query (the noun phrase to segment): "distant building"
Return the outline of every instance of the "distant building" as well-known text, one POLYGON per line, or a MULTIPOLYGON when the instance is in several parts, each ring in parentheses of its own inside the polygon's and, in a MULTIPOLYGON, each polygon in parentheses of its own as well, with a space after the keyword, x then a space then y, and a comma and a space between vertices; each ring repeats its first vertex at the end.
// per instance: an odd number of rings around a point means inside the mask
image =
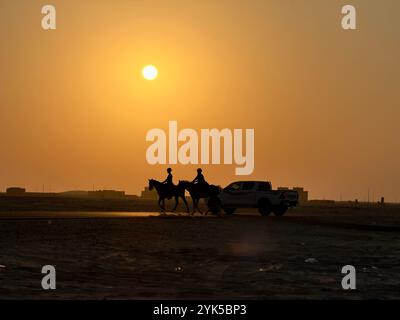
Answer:
POLYGON ((25 194, 26 193, 26 189, 25 188, 15 187, 11 187, 6 189, 6 194, 12 196, 20 196, 25 194))
POLYGON ((145 188, 141 193, 141 198, 145 199, 149 199, 156 200, 158 199, 157 191, 155 189, 151 190, 149 190, 149 187, 145 187, 145 188))
POLYGON ((89 197, 98 198, 105 198, 109 199, 116 198, 121 198, 125 197, 125 193, 124 191, 106 190, 99 190, 97 191, 89 191, 88 194, 89 197))
POLYGON ((88 191, 74 190, 76 191, 66 191, 58 193, 57 195, 63 197, 87 197, 88 195, 88 191))
POLYGON ((303 187, 293 187, 293 189, 291 189, 287 187, 279 187, 278 190, 290 190, 297 191, 299 198, 299 202, 300 204, 304 204, 304 203, 308 202, 308 191, 305 191, 303 187))
POLYGON ((335 201, 333 200, 320 200, 316 199, 318 200, 309 200, 308 203, 310 205, 334 205, 335 203, 335 201))
POLYGON ((308 202, 308 191, 305 191, 303 187, 294 187, 293 190, 298 192, 299 198, 299 203, 302 204, 308 202))

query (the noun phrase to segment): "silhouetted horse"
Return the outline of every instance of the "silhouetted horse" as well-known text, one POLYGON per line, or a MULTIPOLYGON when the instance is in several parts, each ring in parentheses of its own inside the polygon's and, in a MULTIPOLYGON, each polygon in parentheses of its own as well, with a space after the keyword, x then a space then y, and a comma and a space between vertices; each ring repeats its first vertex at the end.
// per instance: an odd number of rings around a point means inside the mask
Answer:
POLYGON ((172 211, 173 212, 175 211, 177 207, 179 202, 179 198, 183 198, 182 199, 186 206, 187 211, 189 214, 189 207, 185 197, 185 188, 181 183, 177 186, 173 185, 173 187, 172 188, 165 184, 153 179, 149 179, 149 190, 153 190, 153 188, 155 188, 158 194, 159 198, 158 203, 163 213, 164 212, 166 211, 165 206, 165 199, 168 198, 174 197, 175 199, 175 206, 172 211))
POLYGON ((193 208, 192 215, 196 212, 196 210, 200 212, 202 215, 202 212, 198 207, 199 200, 202 198, 207 198, 218 195, 220 191, 220 187, 213 185, 202 185, 194 184, 188 181, 179 181, 179 185, 184 187, 189 193, 192 199, 193 204, 193 208))

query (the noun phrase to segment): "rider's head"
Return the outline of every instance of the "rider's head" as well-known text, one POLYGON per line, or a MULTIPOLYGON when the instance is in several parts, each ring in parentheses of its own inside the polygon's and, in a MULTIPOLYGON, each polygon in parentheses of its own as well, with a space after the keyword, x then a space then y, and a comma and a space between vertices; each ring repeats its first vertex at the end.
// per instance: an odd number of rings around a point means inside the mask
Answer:
POLYGON ((202 169, 200 168, 198 168, 197 171, 198 173, 202 173, 202 169))
POLYGON ((167 170, 168 173, 171 173, 172 171, 171 167, 170 169, 169 167, 167 170))

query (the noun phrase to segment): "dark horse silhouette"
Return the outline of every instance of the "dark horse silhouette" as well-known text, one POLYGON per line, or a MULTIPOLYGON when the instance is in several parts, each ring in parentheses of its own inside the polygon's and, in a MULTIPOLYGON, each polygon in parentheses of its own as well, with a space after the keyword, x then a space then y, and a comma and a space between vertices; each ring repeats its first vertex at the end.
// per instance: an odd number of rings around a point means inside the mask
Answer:
POLYGON ((183 198, 182 199, 186 206, 187 211, 189 214, 189 207, 185 197, 185 188, 180 182, 177 186, 175 185, 174 184, 172 188, 165 184, 153 179, 149 179, 149 190, 153 190, 153 188, 155 188, 158 194, 159 198, 158 203, 163 213, 164 212, 166 211, 165 206, 165 199, 168 198, 174 197, 175 199, 175 206, 172 211, 173 212, 175 211, 177 207, 179 202, 179 198, 183 198))
POLYGON ((188 191, 192 199, 193 204, 193 208, 192 215, 196 212, 196 210, 200 212, 202 215, 202 212, 198 207, 199 200, 202 198, 209 198, 218 195, 220 191, 220 187, 213 185, 205 185, 207 186, 192 183, 188 181, 179 181, 179 185, 184 187, 184 189, 188 191))

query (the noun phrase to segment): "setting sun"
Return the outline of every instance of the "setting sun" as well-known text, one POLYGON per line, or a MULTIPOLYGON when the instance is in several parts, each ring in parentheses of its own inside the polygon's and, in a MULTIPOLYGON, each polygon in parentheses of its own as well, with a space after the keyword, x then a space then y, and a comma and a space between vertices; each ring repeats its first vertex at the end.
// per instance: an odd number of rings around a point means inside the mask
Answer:
POLYGON ((147 80, 152 80, 156 79, 158 75, 158 71, 156 67, 152 65, 147 65, 149 66, 144 67, 142 71, 142 73, 143 77, 147 80))

